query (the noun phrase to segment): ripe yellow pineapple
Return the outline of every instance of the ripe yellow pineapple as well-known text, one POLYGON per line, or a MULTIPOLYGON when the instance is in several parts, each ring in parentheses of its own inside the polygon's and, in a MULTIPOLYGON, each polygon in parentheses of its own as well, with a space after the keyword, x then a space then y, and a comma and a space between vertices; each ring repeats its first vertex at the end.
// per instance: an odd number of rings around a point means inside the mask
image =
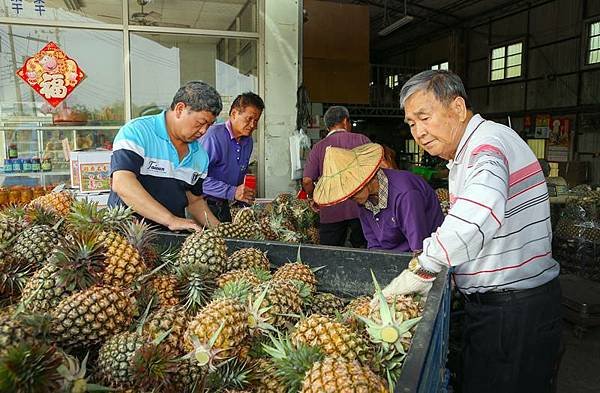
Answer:
POLYGON ((239 239, 256 240, 259 236, 259 232, 258 228, 253 225, 245 226, 234 223, 226 222, 224 223, 220 223, 218 227, 214 229, 217 233, 224 238, 233 239, 239 239))
POLYGON ((137 311, 136 301, 124 292, 122 288, 103 286, 94 286, 63 299, 51 313, 52 320, 51 331, 61 345, 69 346, 82 347, 92 346, 102 342, 108 338, 129 328, 137 311))
POLYGON ((257 286, 262 282, 256 274, 252 271, 248 269, 235 269, 237 270, 232 270, 221 275, 216 279, 217 286, 222 289, 226 284, 237 281, 243 280, 252 285, 253 286, 257 286))
POLYGON ((98 239, 104 244, 106 251, 105 269, 103 273, 103 282, 108 285, 126 287, 130 285, 137 279, 148 271, 148 269, 139 252, 124 236, 115 231, 102 232, 98 239))
POLYGON ((282 280, 293 280, 302 282, 306 284, 312 293, 316 290, 316 286, 317 280, 313 271, 309 266, 300 262, 292 262, 285 264, 276 270, 273 276, 273 281, 282 280))
POLYGON ((320 393, 324 392, 337 393, 353 392, 376 393, 387 393, 388 390, 384 381, 366 366, 363 366, 358 363, 339 358, 333 358, 329 357, 322 361, 315 363, 307 373, 300 393, 320 393))
POLYGON ((189 318, 182 307, 165 307, 159 309, 149 316, 143 328, 144 333, 152 340, 157 339, 160 335, 170 331, 169 335, 161 341, 160 346, 167 352, 177 355, 182 355, 184 351, 184 334, 189 322, 189 318))
POLYGON ((180 303, 178 291, 178 287, 179 283, 177 277, 174 275, 159 275, 152 278, 149 283, 150 286, 155 292, 158 296, 159 303, 161 307, 177 306, 180 303))
POLYGON ((359 322, 357 316, 368 317, 371 312, 370 306, 371 298, 366 296, 361 296, 350 301, 346 308, 344 312, 344 322, 349 325, 355 328, 358 328, 359 322))
POLYGON ((271 266, 266 253, 256 248, 242 248, 232 253, 227 260, 227 270, 246 269, 252 269, 254 268, 268 271, 271 266))
POLYGON ((32 200, 29 204, 30 207, 41 207, 55 211, 58 214, 63 217, 68 216, 70 212, 71 206, 74 200, 73 194, 70 191, 64 190, 57 192, 51 192, 42 196, 36 198, 32 200))
POLYGON ((242 207, 234 216, 232 222, 239 225, 246 227, 256 225, 256 216, 251 208, 247 207, 242 207))
POLYGON ((280 280, 276 281, 269 281, 261 284, 252 290, 250 298, 251 303, 264 294, 264 298, 260 305, 259 309, 267 309, 264 314, 265 322, 277 328, 283 327, 289 322, 294 320, 293 315, 298 315, 302 312, 303 301, 298 288, 294 283, 288 280, 280 280))
POLYGON ((320 347, 325 355, 333 357, 341 357, 347 360, 352 361, 358 360, 363 362, 367 349, 366 344, 362 339, 353 329, 329 317, 314 314, 299 321, 291 335, 291 340, 296 345, 303 344, 320 347))
POLYGON ((235 357, 240 351, 242 345, 249 335, 248 320, 249 315, 244 304, 232 299, 221 299, 212 301, 197 314, 191 321, 185 334, 185 347, 187 351, 194 351, 197 358, 201 358, 206 363, 211 363, 215 360, 225 359, 235 357), (216 339, 211 347, 210 340, 216 335, 216 339))

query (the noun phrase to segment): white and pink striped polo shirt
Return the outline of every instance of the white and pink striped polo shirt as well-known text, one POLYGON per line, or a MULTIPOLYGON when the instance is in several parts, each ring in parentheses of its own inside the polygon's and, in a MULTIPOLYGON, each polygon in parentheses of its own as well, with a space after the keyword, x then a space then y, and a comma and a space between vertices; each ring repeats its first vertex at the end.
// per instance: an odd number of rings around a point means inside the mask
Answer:
POLYGON ((455 284, 464 293, 496 291, 509 289, 518 290, 537 287, 549 281, 559 274, 559 265, 552 257, 551 241, 552 237, 549 200, 545 178, 537 159, 529 147, 513 129, 485 119, 476 114, 470 121, 458 147, 454 160, 448 164, 451 208, 441 227, 423 242, 423 252, 419 258, 420 264, 428 270, 439 271, 440 265, 455 266, 455 284))

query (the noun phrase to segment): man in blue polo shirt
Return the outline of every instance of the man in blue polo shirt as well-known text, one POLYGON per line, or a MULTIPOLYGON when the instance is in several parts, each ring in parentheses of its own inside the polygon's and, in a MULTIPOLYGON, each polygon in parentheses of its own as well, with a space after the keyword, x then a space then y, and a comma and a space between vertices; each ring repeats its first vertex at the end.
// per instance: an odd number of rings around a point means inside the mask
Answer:
POLYGON ((204 193, 207 197, 209 206, 217 218, 221 221, 231 221, 229 203, 236 201, 243 203, 251 203, 254 199, 254 189, 245 186, 244 182, 253 148, 252 134, 256 129, 264 108, 264 102, 259 96, 248 91, 236 97, 230 109, 228 121, 211 127, 201 141, 210 158, 208 175, 204 183, 204 193))
POLYGON ((198 223, 210 227, 218 225, 219 221, 214 217, 202 195, 202 183, 207 174, 209 158, 198 140, 213 123, 222 109, 221 98, 217 91, 209 85, 200 81, 193 81, 187 83, 178 90, 169 109, 156 115, 146 116, 134 119, 121 128, 114 140, 111 164, 112 188, 109 198, 109 206, 124 205, 131 207, 136 213, 150 221, 172 230, 202 230, 198 223), (186 208, 194 219, 186 219, 186 208))

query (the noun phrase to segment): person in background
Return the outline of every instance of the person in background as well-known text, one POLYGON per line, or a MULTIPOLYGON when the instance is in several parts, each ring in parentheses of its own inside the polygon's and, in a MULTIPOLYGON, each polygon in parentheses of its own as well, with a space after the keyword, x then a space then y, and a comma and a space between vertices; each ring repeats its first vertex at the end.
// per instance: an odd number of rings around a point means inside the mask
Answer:
POLYGON ((255 197, 255 190, 246 186, 244 182, 244 178, 248 171, 249 163, 253 148, 252 134, 256 130, 265 106, 261 97, 250 92, 237 95, 231 106, 229 113, 229 118, 226 122, 212 126, 200 140, 210 158, 207 178, 204 183, 204 193, 208 200, 208 205, 217 218, 222 222, 231 221, 230 202, 251 203, 255 197))
POLYGON ((557 365, 561 335, 561 293, 558 277, 560 266, 552 256, 552 234, 548 193, 542 167, 525 141, 511 128, 485 119, 472 111, 462 80, 450 71, 437 70, 423 72, 412 77, 401 89, 401 105, 414 138, 429 154, 449 160, 449 187, 451 208, 443 223, 433 235, 423 241, 423 253, 412 260, 408 267, 383 290, 385 296, 393 296, 412 292, 427 293, 435 276, 444 267, 453 268, 454 287, 465 296, 465 310, 462 372, 460 376, 463 393, 481 393, 550 392, 557 365))
POLYGON ((433 233, 444 220, 439 202, 434 190, 422 178, 407 171, 400 171, 392 169, 383 169, 381 165, 384 161, 384 148, 377 144, 367 144, 351 150, 329 147, 325 153, 323 174, 316 186, 314 194, 315 202, 322 206, 331 206, 350 199, 360 205, 360 221, 369 249, 389 250, 397 252, 413 252, 422 250, 422 241, 433 233))
POLYGON ((202 185, 208 169, 208 155, 197 140, 212 125, 222 108, 221 98, 214 88, 200 80, 187 83, 178 90, 173 99, 170 108, 155 115, 140 117, 130 121, 121 128, 114 139, 111 166, 112 185, 108 206, 123 205, 130 207, 136 213, 149 221, 172 230, 202 230, 198 223, 208 227, 218 225, 218 221, 210 211, 205 200, 202 196, 202 185), (195 220, 186 218, 186 207, 190 214, 195 220))
MULTIPOLYGON (((371 142, 366 136, 351 132, 352 126, 347 108, 340 106, 331 106, 324 115, 324 122, 329 132, 325 138, 315 144, 310 152, 304 168, 302 186, 310 200, 313 196, 314 185, 323 174, 323 161, 326 148, 332 146, 349 149, 371 142)), ((359 210, 357 204, 353 201, 348 200, 335 206, 329 206, 319 207, 320 224, 319 228, 320 244, 343 247, 350 231, 349 239, 352 246, 356 248, 365 247, 366 243, 359 219, 359 210)))

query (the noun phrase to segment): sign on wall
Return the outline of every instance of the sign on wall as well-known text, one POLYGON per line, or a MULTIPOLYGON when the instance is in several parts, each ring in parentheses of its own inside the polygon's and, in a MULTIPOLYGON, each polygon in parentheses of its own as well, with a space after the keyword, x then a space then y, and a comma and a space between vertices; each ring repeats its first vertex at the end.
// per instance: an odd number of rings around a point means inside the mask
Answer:
POLYGON ((28 84, 51 105, 55 107, 68 97, 71 93, 81 82, 85 76, 84 72, 80 69, 75 60, 67 56, 54 42, 50 42, 32 57, 28 58, 22 67, 17 71, 17 75, 21 78, 28 84))

